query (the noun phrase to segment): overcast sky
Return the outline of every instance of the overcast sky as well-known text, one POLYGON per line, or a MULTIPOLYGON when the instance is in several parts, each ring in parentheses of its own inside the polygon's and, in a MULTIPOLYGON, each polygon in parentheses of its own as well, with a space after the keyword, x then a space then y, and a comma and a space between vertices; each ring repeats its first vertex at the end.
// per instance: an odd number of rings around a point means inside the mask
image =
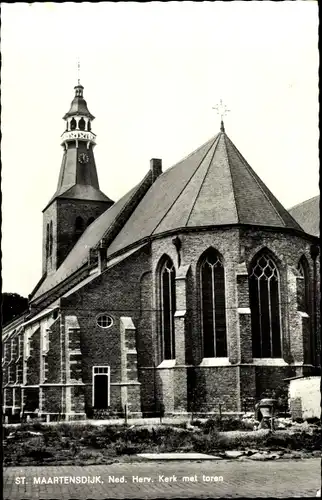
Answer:
POLYGON ((60 136, 64 129, 63 115, 69 108, 77 81, 77 56, 81 62, 81 81, 90 112, 96 116, 92 129, 97 135, 96 160, 101 190, 116 201, 145 175, 152 157, 162 158, 164 171, 218 132, 220 119, 212 108, 222 98, 230 110, 225 120, 226 132, 257 173, 286 208, 318 194, 318 11, 316 2, 226 2, 74 3, 2 4, 2 181, 3 203, 2 241, 3 291, 28 295, 41 276, 42 212, 56 188, 62 155, 60 136))

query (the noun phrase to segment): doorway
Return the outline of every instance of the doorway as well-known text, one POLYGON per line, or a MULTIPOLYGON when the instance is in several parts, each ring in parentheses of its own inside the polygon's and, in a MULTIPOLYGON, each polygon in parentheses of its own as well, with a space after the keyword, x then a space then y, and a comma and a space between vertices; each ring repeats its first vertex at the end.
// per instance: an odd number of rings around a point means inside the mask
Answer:
POLYGON ((98 409, 107 409, 110 405, 110 366, 94 366, 93 369, 93 408, 98 409))

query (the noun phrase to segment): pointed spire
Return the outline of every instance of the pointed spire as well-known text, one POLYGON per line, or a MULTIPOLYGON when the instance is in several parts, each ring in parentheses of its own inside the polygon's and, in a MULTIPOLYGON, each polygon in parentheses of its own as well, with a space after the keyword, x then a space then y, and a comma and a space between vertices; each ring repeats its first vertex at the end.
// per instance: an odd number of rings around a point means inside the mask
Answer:
POLYGON ((80 60, 78 57, 77 62, 77 82, 78 82, 77 84, 79 87, 80 83, 80 60))
POLYGON ((224 133, 225 133, 225 131, 223 119, 221 120, 221 124, 220 131, 224 133))

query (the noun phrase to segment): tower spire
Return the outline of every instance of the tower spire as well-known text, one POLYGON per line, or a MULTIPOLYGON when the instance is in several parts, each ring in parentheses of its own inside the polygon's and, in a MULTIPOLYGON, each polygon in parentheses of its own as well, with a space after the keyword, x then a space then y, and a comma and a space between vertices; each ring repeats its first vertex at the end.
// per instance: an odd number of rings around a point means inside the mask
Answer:
POLYGON ((80 60, 78 56, 77 61, 77 84, 80 85, 80 60))
POLYGON ((64 148, 57 189, 44 210, 43 259, 43 272, 48 274, 56 271, 68 254, 80 235, 91 222, 99 216, 112 205, 113 201, 100 190, 93 148, 96 143, 96 136, 92 131, 92 122, 95 117, 89 112, 86 101, 83 96, 83 87, 80 83, 79 69, 80 65, 78 60, 77 66, 78 74, 78 84, 74 87, 75 95, 71 103, 69 111, 64 115, 65 129, 61 137, 61 144, 64 148))
POLYGON ((220 99, 219 104, 215 105, 212 109, 215 109, 218 115, 220 115, 221 122, 220 131, 224 133, 225 131, 224 123, 223 119, 225 115, 226 116, 228 112, 231 112, 223 102, 222 99, 220 99))

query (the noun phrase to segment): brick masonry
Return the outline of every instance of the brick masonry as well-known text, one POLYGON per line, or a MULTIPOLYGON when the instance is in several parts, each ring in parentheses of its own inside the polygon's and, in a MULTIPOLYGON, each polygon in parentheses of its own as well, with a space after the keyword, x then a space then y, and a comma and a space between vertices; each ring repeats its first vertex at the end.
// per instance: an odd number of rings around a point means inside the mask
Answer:
MULTIPOLYGON (((106 366, 110 368, 109 378, 110 410, 122 414, 126 403, 130 411, 147 415, 160 412, 171 413, 194 411, 241 411, 245 400, 256 400, 268 389, 278 389, 285 384, 284 379, 295 375, 312 374, 315 366, 319 366, 318 348, 320 344, 320 332, 312 327, 319 324, 313 317, 313 275, 319 268, 319 258, 313 266, 310 240, 287 232, 236 227, 232 228, 178 233, 181 245, 174 244, 174 234, 155 239, 117 264, 107 268, 105 259, 101 260, 101 272, 97 277, 67 297, 61 299, 58 318, 41 320, 25 329, 25 341, 29 338, 31 352, 23 354, 24 382, 17 385, 13 394, 13 379, 9 383, 11 351, 16 355, 20 345, 9 340, 4 345, 5 409, 10 412, 14 405, 13 398, 31 412, 37 409, 43 414, 64 415, 68 418, 75 418, 91 411, 93 403, 93 366, 106 366), (282 350, 282 358, 273 365, 253 360, 251 322, 248 283, 248 272, 253 259, 262 248, 267 248, 277 263, 280 279, 282 350), (212 246, 222 257, 225 270, 225 290, 228 357, 224 360, 208 364, 203 362, 202 336, 201 331, 199 265, 203 253, 212 246), (159 272, 160 262, 166 254, 172 259, 176 272, 176 310, 175 321, 176 359, 170 367, 162 365, 160 318, 159 272), (310 308, 308 318, 300 312, 299 289, 303 285, 297 269, 299 259, 305 256, 310 282, 310 308), (97 316, 104 313, 112 317, 114 323, 108 328, 100 328, 97 323, 97 316), (44 353, 41 338, 46 332, 49 336, 49 349, 44 353), (310 339, 315 345, 315 359, 310 359, 308 346, 310 339)), ((319 318, 319 284, 317 283, 316 314, 319 318)))

